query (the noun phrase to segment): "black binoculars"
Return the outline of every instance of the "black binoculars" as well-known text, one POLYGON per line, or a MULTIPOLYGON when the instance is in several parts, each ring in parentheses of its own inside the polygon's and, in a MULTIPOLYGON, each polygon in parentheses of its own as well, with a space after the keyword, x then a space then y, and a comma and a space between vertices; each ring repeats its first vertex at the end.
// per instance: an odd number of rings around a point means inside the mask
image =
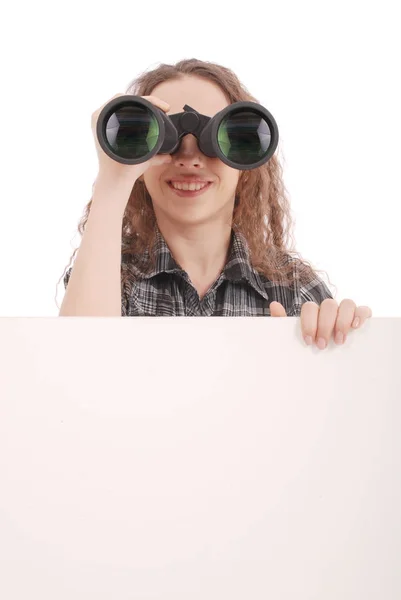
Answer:
POLYGON ((201 114, 186 104, 183 108, 184 112, 168 115, 143 97, 132 95, 125 95, 113 99, 103 108, 99 115, 96 130, 98 141, 105 153, 117 162, 131 165, 143 163, 157 154, 173 154, 177 152, 184 135, 191 134, 196 137, 200 151, 208 157, 217 157, 230 167, 240 170, 251 170, 267 162, 275 152, 278 142, 278 127, 276 121, 268 110, 259 104, 247 101, 232 103, 212 117, 201 114))

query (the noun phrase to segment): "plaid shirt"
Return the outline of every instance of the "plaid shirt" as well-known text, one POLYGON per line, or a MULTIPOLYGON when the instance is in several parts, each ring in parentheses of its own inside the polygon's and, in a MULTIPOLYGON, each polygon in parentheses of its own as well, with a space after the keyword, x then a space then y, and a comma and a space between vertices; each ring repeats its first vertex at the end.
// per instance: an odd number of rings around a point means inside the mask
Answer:
MULTIPOLYGON (((121 271, 126 270, 134 275, 122 289, 122 316, 270 316, 269 304, 273 301, 277 301, 283 305, 288 316, 300 316, 302 304, 311 300, 319 305, 324 299, 333 297, 325 283, 316 277, 306 285, 300 285, 296 260, 288 254, 288 260, 293 263, 294 289, 290 289, 279 282, 273 282, 253 269, 249 257, 248 245, 243 235, 232 230, 232 236, 229 257, 222 272, 201 300, 188 275, 175 261, 158 227, 157 229, 156 251, 156 267, 148 272, 141 270, 141 265, 148 255, 148 251, 141 257, 130 255, 122 255, 121 271)), ((66 289, 72 268, 70 266, 64 278, 64 284, 66 289)))

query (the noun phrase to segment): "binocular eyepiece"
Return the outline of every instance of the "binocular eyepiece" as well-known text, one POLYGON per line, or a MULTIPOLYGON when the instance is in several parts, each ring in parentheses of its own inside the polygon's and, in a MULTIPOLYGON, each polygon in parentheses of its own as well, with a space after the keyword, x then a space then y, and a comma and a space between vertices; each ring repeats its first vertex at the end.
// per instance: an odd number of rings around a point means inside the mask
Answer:
POLYGON ((270 112, 259 104, 252 102, 235 102, 211 117, 201 114, 186 104, 183 108, 184 112, 168 115, 143 97, 132 95, 125 95, 111 100, 101 111, 98 118, 96 132, 99 143, 105 153, 117 162, 130 165, 143 163, 157 154, 175 154, 178 150, 183 136, 190 133, 196 137, 200 151, 205 155, 213 158, 217 157, 230 167, 240 170, 250 170, 258 167, 267 162, 274 153, 278 144, 278 126, 270 112))

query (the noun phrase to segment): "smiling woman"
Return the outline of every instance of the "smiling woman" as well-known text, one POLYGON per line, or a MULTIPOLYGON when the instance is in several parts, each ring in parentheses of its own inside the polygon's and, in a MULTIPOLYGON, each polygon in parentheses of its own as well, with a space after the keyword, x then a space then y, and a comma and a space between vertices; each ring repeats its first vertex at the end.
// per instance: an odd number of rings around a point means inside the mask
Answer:
MULTIPOLYGON (((187 132, 169 160, 153 164, 143 171, 127 193, 120 225, 114 220, 113 233, 108 234, 107 215, 101 217, 98 209, 92 216, 92 228, 87 226, 94 208, 99 208, 96 194, 106 196, 117 188, 109 184, 109 192, 98 188, 86 207, 78 229, 84 240, 88 234, 92 237, 82 252, 83 274, 76 282, 68 300, 60 314, 104 314, 130 316, 270 316, 270 303, 276 301, 283 305, 288 316, 299 316, 303 302, 312 301, 319 305, 326 298, 334 298, 328 288, 313 269, 289 243, 292 228, 291 211, 282 178, 282 168, 276 153, 264 164, 256 168, 241 171, 229 166, 217 157, 207 156, 201 152, 195 136, 187 132), (104 268, 98 264, 99 276, 95 278, 88 247, 105 249, 100 240, 106 236, 113 236, 113 259, 104 261, 104 268), (121 307, 102 304, 109 288, 116 292, 117 272, 120 285, 121 307), (117 262, 116 232, 121 233, 117 262), (90 299, 83 312, 83 298, 90 299)), ((259 103, 246 89, 231 70, 214 63, 189 58, 174 65, 162 64, 153 70, 143 73, 129 85, 126 94, 155 98, 166 103, 166 115, 175 115, 188 105, 200 114, 212 117, 233 103, 243 101, 259 103)), ((75 265, 63 274, 66 290, 75 265)))

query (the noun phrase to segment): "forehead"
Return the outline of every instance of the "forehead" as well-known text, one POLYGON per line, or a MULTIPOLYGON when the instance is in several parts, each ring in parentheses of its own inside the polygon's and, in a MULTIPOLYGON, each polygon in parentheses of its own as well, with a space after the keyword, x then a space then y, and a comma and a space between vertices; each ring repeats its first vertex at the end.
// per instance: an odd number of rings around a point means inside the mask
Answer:
POLYGON ((218 85, 213 82, 201 77, 189 76, 183 78, 167 81, 157 85, 152 91, 151 94, 156 96, 170 105, 170 109, 167 114, 175 114, 183 111, 183 106, 187 104, 202 114, 209 116, 213 116, 218 112, 230 104, 223 91, 218 85))

